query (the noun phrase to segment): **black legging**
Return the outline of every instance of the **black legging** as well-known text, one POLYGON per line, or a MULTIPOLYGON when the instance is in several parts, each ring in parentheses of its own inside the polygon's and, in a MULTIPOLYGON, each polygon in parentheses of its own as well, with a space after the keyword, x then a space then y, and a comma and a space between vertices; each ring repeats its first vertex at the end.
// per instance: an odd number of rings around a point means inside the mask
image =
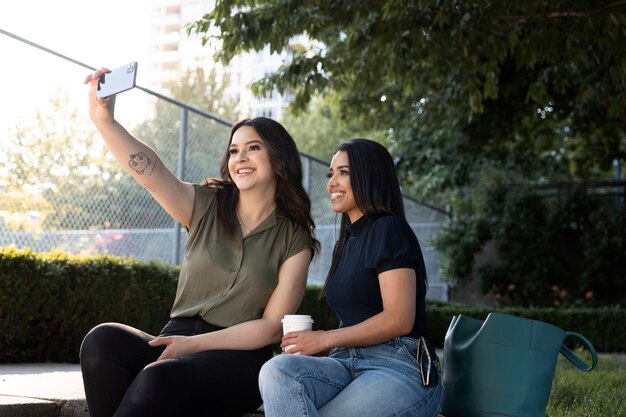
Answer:
MULTIPOLYGON (((256 410, 262 402, 258 388, 258 375, 261 367, 272 355, 271 346, 252 351, 226 350, 211 350, 183 356, 178 358, 155 362, 164 349, 163 347, 150 347, 147 342, 155 337, 132 327, 116 323, 106 323, 95 327, 86 335, 81 346, 80 361, 87 403, 91 417, 189 416, 236 416, 256 410)), ((207 323, 199 317, 172 319, 162 331, 160 335, 193 335, 215 331, 221 328, 207 323)))

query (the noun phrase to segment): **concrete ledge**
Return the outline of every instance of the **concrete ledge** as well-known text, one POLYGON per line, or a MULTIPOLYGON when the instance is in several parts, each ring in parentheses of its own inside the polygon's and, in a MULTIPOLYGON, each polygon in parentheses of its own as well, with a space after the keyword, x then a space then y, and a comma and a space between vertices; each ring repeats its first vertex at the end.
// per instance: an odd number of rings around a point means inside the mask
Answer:
MULTIPOLYGON (((79 365, 73 364, 5 364, 0 366, 0 417, 90 417, 87 408, 79 365)), ((243 417, 260 417, 265 415, 261 410, 254 413, 246 413, 243 417)))
POLYGON ((59 417, 59 408, 56 402, 23 397, 0 395, 0 416, 5 417, 59 417))
MULTIPOLYGON (((62 364, 44 363, 42 364, 0 364, 0 417, 89 417, 79 365, 75 364, 62 364)), ((246 413, 243 417, 261 417, 265 415, 261 410, 254 413, 246 413)))
POLYGON ((89 417, 89 414, 86 401, 81 399, 79 400, 60 400, 56 402, 59 408, 59 417, 89 417))
POLYGON ((58 364, 44 363, 42 364, 8 364, 0 365, 0 417, 50 416, 57 417, 89 417, 86 405, 79 366, 75 364, 58 364))
MULTIPOLYGON (((0 395, 0 417, 89 417, 88 409, 84 400, 44 400, 32 398, 0 395)), ((242 417, 264 417, 262 410, 257 412, 244 414, 242 417)))
POLYGON ((0 417, 25 417, 29 416, 46 417, 89 417, 86 401, 80 400, 46 399, 14 396, 0 395, 0 417))

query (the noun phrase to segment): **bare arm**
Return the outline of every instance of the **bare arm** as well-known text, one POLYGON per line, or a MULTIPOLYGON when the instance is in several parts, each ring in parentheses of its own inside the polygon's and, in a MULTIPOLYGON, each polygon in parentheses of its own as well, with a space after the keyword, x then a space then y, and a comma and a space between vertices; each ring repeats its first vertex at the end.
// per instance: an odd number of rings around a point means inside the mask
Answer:
POLYGON ((136 181, 147 189, 156 200, 175 220, 188 227, 190 222, 193 208, 194 192, 192 185, 181 181, 162 163, 156 152, 144 143, 134 137, 121 125, 114 118, 115 96, 104 99, 95 99, 99 76, 107 70, 101 69, 86 78, 85 82, 90 84, 89 93, 89 107, 90 117, 108 147, 117 160, 136 181))
POLYGON ((280 341, 282 334, 282 327, 281 320, 285 314, 293 314, 301 303, 305 288, 311 253, 308 248, 290 258, 283 263, 278 273, 278 284, 268 302, 262 318, 245 322, 214 332, 188 337, 180 336, 158 337, 149 343, 153 346, 165 345, 166 349, 158 360, 177 357, 181 355, 214 349, 254 350, 280 341))
POLYGON ((345 347, 373 345, 408 333, 412 330, 415 318, 416 275, 413 269, 401 268, 387 271, 379 275, 379 280, 384 311, 356 325, 328 331, 303 331, 290 333, 283 338, 282 346, 295 345, 289 352, 311 355, 336 347, 345 347))

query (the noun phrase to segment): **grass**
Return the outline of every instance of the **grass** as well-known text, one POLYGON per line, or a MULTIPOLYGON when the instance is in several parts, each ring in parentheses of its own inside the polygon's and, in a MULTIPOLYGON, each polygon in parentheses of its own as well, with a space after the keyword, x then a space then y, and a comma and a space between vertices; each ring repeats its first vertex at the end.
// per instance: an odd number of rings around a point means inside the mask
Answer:
MULTIPOLYGON (((557 366, 550 398, 546 412, 547 417, 626 417, 626 355, 601 354, 596 368, 590 372, 584 372, 577 369, 560 355, 557 366)), ((581 356, 585 359, 585 353, 577 352, 581 356)), ((590 362, 587 355, 586 362, 590 362)))

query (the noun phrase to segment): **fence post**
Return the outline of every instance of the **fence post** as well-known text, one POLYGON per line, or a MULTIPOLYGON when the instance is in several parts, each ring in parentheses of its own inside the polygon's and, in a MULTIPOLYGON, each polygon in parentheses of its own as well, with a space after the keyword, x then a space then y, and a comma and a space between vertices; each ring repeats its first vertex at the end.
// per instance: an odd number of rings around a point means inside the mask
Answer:
POLYGON ((306 192, 310 194, 311 182, 311 162, 310 158, 306 157, 304 159, 304 172, 303 179, 304 183, 303 186, 306 192))
MULTIPOLYGON (((184 180, 185 169, 186 149, 188 126, 188 109, 185 107, 181 107, 179 138, 177 172, 177 176, 180 180, 184 180)), ((181 226, 177 221, 174 221, 174 228, 173 233, 174 237, 173 250, 173 255, 172 259, 174 264, 180 264, 181 226)))

